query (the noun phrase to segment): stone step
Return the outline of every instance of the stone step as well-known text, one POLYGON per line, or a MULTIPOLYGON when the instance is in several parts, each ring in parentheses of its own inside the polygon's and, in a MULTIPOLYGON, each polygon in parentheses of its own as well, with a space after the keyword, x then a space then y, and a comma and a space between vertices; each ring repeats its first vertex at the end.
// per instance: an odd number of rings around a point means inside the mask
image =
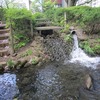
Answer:
POLYGON ((0 24, 0 29, 5 27, 7 25, 5 24, 0 24))
POLYGON ((5 62, 0 62, 0 66, 6 66, 8 64, 5 62))
POLYGON ((0 40, 0 44, 5 43, 9 43, 9 40, 7 39, 2 39, 4 40, 0 40))
POLYGON ((3 33, 5 34, 0 34, 0 40, 7 39, 9 37, 9 33, 3 33))
POLYGON ((9 46, 4 46, 6 47, 0 47, 0 50, 7 49, 9 49, 9 46))
POLYGON ((0 43, 0 47, 4 47, 9 45, 9 44, 8 40, 7 42, 0 43))
POLYGON ((5 50, 0 50, 0 57, 2 57, 8 55, 8 50, 4 49, 5 50))
POLYGON ((10 30, 11 29, 0 29, 0 34, 8 33, 10 30))

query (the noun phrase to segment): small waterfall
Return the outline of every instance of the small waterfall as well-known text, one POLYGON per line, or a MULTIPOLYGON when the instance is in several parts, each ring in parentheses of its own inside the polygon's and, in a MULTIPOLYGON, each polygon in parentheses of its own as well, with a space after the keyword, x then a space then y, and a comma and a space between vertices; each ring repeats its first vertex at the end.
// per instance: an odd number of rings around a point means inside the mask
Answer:
POLYGON ((87 67, 97 68, 96 67, 99 63, 100 65, 100 57, 90 57, 86 54, 85 53, 81 48, 79 48, 77 35, 73 35, 74 42, 74 46, 72 51, 71 56, 72 57, 70 61, 71 62, 73 63, 78 62, 86 66, 87 67))

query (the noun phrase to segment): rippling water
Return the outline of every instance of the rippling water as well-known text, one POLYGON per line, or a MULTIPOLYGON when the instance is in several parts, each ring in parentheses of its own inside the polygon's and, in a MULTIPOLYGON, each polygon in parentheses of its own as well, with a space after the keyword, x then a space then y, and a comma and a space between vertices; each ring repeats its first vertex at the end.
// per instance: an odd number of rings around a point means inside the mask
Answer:
POLYGON ((0 75, 0 100, 13 100, 13 98, 17 93, 18 95, 19 90, 18 92, 18 88, 16 84, 16 75, 14 74, 6 73, 2 75, 0 75))

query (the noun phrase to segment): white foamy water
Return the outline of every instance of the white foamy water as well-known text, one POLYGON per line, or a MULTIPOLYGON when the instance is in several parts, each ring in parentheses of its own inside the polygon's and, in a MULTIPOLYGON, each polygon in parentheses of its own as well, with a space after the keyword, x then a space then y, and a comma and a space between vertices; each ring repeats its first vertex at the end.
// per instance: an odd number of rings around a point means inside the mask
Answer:
POLYGON ((100 65, 100 57, 90 57, 86 54, 85 53, 81 48, 79 48, 78 44, 78 40, 77 35, 73 35, 74 42, 74 46, 72 51, 71 56, 72 57, 70 61, 71 62, 73 63, 78 62, 86 66, 87 67, 97 68, 96 67, 99 63, 100 65))

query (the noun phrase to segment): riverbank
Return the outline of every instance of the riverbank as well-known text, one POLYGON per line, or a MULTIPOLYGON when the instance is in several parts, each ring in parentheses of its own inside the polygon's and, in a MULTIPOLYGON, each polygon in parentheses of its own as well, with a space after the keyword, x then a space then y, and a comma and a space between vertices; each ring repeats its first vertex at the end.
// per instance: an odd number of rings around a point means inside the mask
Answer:
POLYGON ((14 70, 18 70, 24 67, 29 67, 31 65, 37 65, 37 63, 40 67, 41 63, 55 60, 62 60, 60 59, 64 60, 66 58, 63 56, 67 55, 66 57, 67 59, 72 49, 71 50, 72 46, 71 44, 73 43, 68 42, 64 41, 64 37, 65 38, 63 34, 59 35, 57 34, 59 33, 57 33, 46 37, 45 38, 38 35, 39 36, 35 36, 33 41, 25 46, 26 47, 19 48, 21 49, 14 54, 15 55, 10 55, 6 57, 6 56, 2 58, 0 58, 0 72, 2 72, 0 73, 14 70), (59 47, 60 49, 60 45, 62 45, 64 50, 67 53, 63 55, 64 52, 61 51, 63 50, 57 49, 56 51, 55 47, 53 47, 54 44, 59 46, 57 48, 59 47), (58 53, 63 53, 61 54, 59 55, 58 53), (56 42, 60 42, 60 44, 58 43, 56 42), (70 43, 70 45, 68 44, 70 43), (61 57, 62 55, 62 59, 61 57))
POLYGON ((23 47, 13 55, 10 55, 6 57, 0 58, 0 72, 4 72, 2 71, 6 72, 7 71, 19 69, 25 66, 26 67, 27 67, 33 64, 33 65, 38 64, 40 64, 40 62, 48 61, 49 57, 45 52, 44 50, 43 43, 43 37, 39 36, 35 36, 34 40, 29 44, 28 44, 24 47, 23 47))

